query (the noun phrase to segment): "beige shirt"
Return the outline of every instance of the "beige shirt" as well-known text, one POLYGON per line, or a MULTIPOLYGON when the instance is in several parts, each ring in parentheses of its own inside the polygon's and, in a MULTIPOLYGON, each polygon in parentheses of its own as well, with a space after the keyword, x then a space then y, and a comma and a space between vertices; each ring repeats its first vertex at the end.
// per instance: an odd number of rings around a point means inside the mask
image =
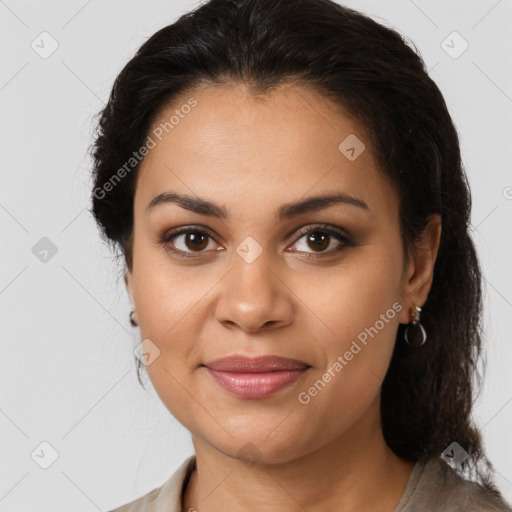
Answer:
MULTIPOLYGON (((512 512, 512 508, 501 499, 495 498, 486 492, 484 488, 477 484, 463 479, 449 466, 440 458, 431 458, 425 463, 417 462, 414 467, 405 490, 398 504, 392 512, 472 512, 503 511, 512 512)), ((181 510, 182 494, 190 475, 194 471, 196 460, 194 454, 188 458, 182 464, 162 486, 154 489, 145 495, 110 512, 195 512, 194 509, 187 511, 181 510)))

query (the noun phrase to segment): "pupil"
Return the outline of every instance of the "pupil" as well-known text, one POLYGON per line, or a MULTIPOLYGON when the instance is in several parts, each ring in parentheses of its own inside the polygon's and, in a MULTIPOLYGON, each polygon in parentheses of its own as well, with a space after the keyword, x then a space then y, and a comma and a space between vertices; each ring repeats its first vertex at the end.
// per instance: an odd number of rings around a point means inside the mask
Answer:
POLYGON ((189 242, 192 242, 192 247, 188 248, 195 249, 202 249, 207 245, 203 242, 205 242, 206 238, 204 235, 200 234, 199 235, 195 233, 188 233, 187 236, 187 247, 189 242))
POLYGON ((329 246, 328 245, 328 241, 329 235, 325 233, 319 232, 315 232, 310 235, 308 241, 313 243, 314 245, 315 246, 311 248, 324 249, 329 246))

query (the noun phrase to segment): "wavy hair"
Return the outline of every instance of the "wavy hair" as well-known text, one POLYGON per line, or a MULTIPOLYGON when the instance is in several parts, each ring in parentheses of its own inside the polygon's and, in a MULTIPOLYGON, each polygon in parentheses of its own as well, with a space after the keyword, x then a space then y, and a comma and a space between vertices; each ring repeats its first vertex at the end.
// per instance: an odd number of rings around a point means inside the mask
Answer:
POLYGON ((483 451, 481 435, 471 419, 474 396, 482 380, 479 363, 485 368, 482 351, 482 307, 481 270, 470 232, 471 193, 461 160, 458 134, 439 89, 429 75, 419 51, 397 32, 378 23, 367 16, 329 0, 210 0, 150 36, 117 76, 106 106, 102 109, 92 149, 94 190, 91 209, 104 239, 117 250, 130 270, 132 263, 133 202, 138 165, 106 193, 106 185, 139 147, 143 146, 155 116, 179 94, 202 84, 244 83, 254 95, 267 94, 284 82, 313 87, 326 98, 335 101, 365 129, 381 171, 398 190, 401 234, 406 261, 431 214, 441 214, 442 232, 430 295, 422 309, 422 322, 428 335, 428 342, 418 349, 403 342, 404 326, 400 323, 391 364, 382 384, 381 405, 383 434, 388 445, 399 457, 412 462, 438 456, 455 440, 470 454, 456 471, 482 483, 492 493, 499 494, 492 480, 493 467, 483 451))

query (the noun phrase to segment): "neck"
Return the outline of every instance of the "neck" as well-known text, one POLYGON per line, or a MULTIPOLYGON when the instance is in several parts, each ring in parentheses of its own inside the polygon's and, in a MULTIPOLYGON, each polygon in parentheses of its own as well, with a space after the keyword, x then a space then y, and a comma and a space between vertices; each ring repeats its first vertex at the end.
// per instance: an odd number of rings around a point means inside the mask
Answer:
POLYGON ((251 465, 222 453, 203 440, 193 437, 196 456, 196 469, 191 476, 184 494, 183 509, 202 512, 218 512, 228 510, 235 512, 261 511, 272 512, 295 512, 301 508, 310 512, 341 510, 345 512, 367 511, 392 512, 398 503, 405 489, 414 465, 396 456, 386 444, 382 433, 378 400, 350 430, 317 450, 289 461, 276 464, 259 463, 251 465))

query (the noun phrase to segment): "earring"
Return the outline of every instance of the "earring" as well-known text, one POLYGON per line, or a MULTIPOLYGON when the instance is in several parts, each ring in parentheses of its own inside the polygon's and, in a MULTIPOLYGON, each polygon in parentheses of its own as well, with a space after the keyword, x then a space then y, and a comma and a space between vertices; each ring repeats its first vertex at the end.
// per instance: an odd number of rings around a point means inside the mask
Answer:
POLYGON ((425 330, 420 322, 420 318, 421 308, 415 305, 414 306, 415 310, 411 312, 412 323, 407 324, 405 329, 404 336, 407 343, 411 346, 417 347, 421 346, 425 343, 427 336, 425 330))
POLYGON ((130 313, 129 315, 129 319, 132 326, 138 326, 138 325, 133 318, 133 315, 135 312, 134 308, 130 313))

